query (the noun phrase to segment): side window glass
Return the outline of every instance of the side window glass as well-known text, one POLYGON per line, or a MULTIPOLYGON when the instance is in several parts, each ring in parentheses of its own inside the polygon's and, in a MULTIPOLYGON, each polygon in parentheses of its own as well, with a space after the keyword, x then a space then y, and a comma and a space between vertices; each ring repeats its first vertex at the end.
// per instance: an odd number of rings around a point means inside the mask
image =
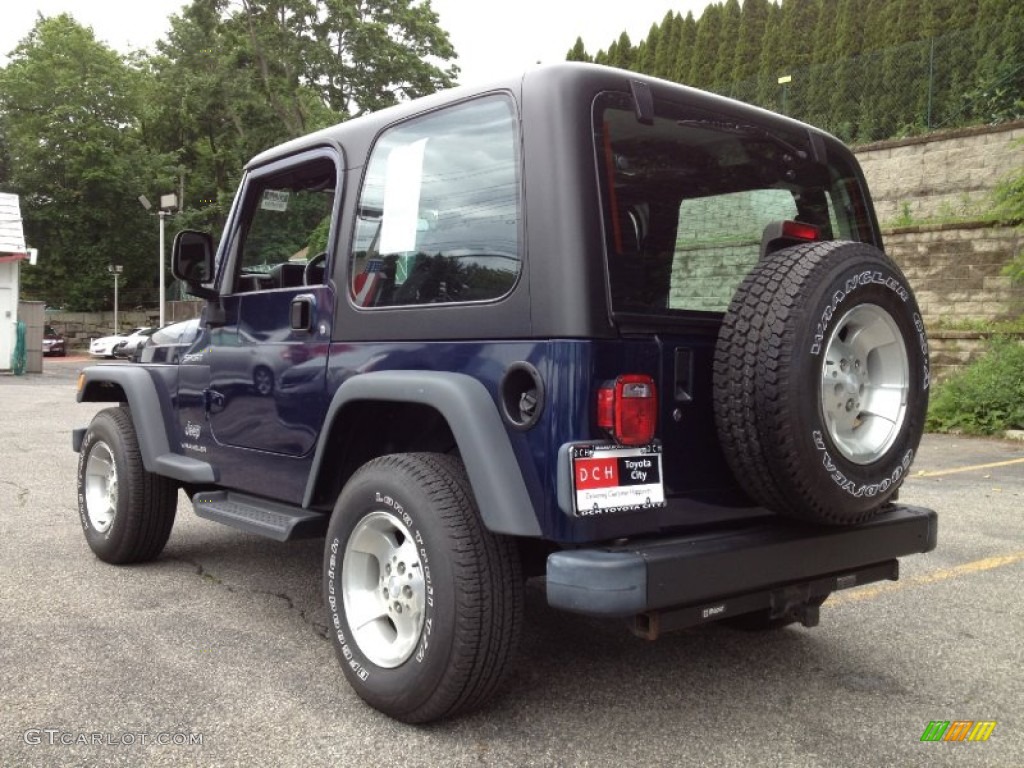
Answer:
POLYGON ((238 263, 234 286, 236 292, 244 292, 293 287, 323 283, 337 176, 334 164, 328 159, 318 159, 280 173, 261 178, 249 185, 238 263))
POLYGON ((510 292, 520 271, 518 165, 515 120, 510 98, 494 96, 463 104, 396 126, 381 136, 372 152, 360 197, 351 258, 350 294, 356 306, 375 307, 494 300, 510 292))

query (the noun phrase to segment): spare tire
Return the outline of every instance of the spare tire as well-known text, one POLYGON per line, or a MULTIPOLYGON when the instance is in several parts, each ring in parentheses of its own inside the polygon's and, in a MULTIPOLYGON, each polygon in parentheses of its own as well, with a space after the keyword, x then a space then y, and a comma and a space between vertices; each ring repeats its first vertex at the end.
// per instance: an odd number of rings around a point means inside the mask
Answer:
POLYGON ((830 524, 852 524, 871 518, 892 498, 908 472, 923 431, 930 381, 927 339, 918 306, 903 274, 884 253, 865 243, 830 241, 796 245, 768 255, 749 273, 734 296, 719 332, 714 361, 714 408, 720 443, 738 482, 756 502, 783 515, 830 524))

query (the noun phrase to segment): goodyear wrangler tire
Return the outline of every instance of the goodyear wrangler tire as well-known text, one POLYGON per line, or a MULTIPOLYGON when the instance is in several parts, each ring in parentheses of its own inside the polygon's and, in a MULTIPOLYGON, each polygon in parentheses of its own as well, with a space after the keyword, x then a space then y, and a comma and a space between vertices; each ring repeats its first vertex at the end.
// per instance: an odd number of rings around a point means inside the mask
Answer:
POLYGON ((870 244, 830 241, 789 247, 768 256, 744 279, 725 316, 716 347, 714 369, 714 406, 720 441, 737 480, 755 501, 783 515, 830 524, 853 524, 872 517, 891 499, 906 476, 923 432, 930 383, 927 342, 920 312, 904 276, 891 260, 870 244))
POLYGON ((490 534, 481 522, 464 469, 457 458, 439 454, 395 454, 370 461, 353 475, 338 498, 327 533, 324 569, 324 591, 332 640, 346 677, 359 696, 376 709, 405 722, 418 723, 448 717, 480 706, 500 685, 516 648, 522 620, 522 582, 516 548, 510 539, 490 534))
POLYGON ((177 487, 172 480, 147 472, 144 467, 130 411, 125 407, 106 408, 95 415, 89 426, 80 449, 78 469, 78 499, 79 515, 87 542, 97 557, 113 565, 153 560, 163 550, 172 529, 176 513, 177 487))

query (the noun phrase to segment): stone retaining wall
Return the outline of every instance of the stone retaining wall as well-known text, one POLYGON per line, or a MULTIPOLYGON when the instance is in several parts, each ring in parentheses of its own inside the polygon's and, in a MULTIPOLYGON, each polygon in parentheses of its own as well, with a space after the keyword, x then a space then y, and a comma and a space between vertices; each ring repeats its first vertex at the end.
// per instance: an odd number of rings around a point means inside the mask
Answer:
POLYGON ((901 222, 907 224, 935 218, 971 217, 985 212, 990 204, 990 194, 999 181, 1024 167, 1024 121, 993 126, 984 126, 862 146, 854 150, 867 179, 879 221, 885 226, 901 222))
POLYGON ((945 225, 931 228, 917 227, 889 231, 884 235, 886 250, 903 269, 917 296, 927 327, 974 321, 1003 321, 1013 319, 1024 313, 1024 284, 1014 284, 1002 273, 1003 267, 1024 249, 1024 230, 1007 227, 993 227, 977 225, 945 225))

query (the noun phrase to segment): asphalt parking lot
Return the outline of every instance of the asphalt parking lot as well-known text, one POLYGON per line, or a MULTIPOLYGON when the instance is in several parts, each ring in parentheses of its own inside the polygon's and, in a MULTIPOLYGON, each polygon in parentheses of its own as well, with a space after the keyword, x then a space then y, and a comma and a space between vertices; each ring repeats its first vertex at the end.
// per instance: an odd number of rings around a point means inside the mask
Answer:
POLYGON ((652 643, 631 636, 621 625, 552 612, 538 590, 529 592, 526 629, 518 663, 505 693, 486 710, 454 721, 423 727, 403 726, 369 709, 348 689, 327 639, 319 591, 322 540, 279 545, 196 518, 182 498, 175 528, 160 560, 141 566, 111 567, 94 558, 84 542, 76 512, 71 428, 84 425, 99 406, 74 403, 74 377, 81 362, 47 360, 44 375, 0 378, 0 762, 3 766, 102 765, 602 766, 606 765, 809 766, 1021 765, 1024 761, 1024 615, 1020 600, 1024 560, 1024 443, 926 436, 900 500, 940 511, 939 549, 902 561, 902 580, 844 592, 824 604, 820 627, 754 635, 713 626, 668 635, 652 643), (921 742, 930 721, 996 721, 988 742, 921 742))

